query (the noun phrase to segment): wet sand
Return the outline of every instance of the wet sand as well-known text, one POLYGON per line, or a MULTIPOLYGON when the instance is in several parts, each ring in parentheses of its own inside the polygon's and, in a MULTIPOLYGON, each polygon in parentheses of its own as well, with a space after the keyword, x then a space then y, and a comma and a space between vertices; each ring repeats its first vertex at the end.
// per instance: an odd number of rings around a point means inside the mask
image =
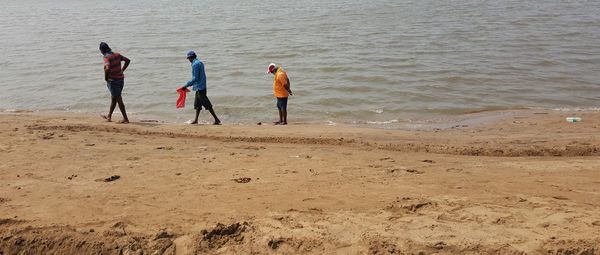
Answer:
POLYGON ((12 113, 0 115, 0 254, 380 254, 600 254, 600 112, 578 112, 584 121, 580 123, 566 123, 565 118, 573 113, 544 111, 518 111, 499 121, 484 125, 462 125, 435 131, 407 131, 319 125, 259 126, 164 125, 152 123, 115 124, 102 122, 101 118, 61 114, 12 113))

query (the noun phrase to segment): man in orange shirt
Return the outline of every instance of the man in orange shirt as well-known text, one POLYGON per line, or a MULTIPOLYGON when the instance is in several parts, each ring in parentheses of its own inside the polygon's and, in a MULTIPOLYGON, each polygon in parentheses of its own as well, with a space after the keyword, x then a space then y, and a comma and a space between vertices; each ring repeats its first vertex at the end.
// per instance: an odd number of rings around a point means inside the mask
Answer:
POLYGON ((288 96, 292 96, 292 92, 290 88, 290 82, 286 73, 281 66, 277 67, 273 62, 268 67, 268 73, 274 74, 274 84, 273 82, 274 95, 277 99, 277 107, 279 111, 279 121, 273 123, 276 125, 287 125, 287 106, 288 96))

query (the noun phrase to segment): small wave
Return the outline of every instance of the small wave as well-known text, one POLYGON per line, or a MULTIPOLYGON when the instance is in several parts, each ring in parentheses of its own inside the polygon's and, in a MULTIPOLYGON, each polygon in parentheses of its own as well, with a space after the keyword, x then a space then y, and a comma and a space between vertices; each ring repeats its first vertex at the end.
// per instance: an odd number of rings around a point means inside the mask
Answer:
POLYGON ((357 69, 355 68, 345 67, 341 66, 324 66, 326 67, 322 67, 318 68, 319 71, 327 73, 335 72, 339 72, 352 71, 357 69))
POLYGON ((400 121, 396 119, 392 119, 394 120, 382 121, 368 121, 366 122, 367 124, 382 125, 397 123, 400 121))
POLYGON ((32 110, 16 109, 5 109, 4 112, 11 113, 29 113, 33 112, 32 110))
POLYGON ((319 87, 319 89, 323 89, 344 93, 390 93, 394 91, 387 88, 372 86, 351 86, 349 85, 345 87, 319 87))
POLYGON ((381 76, 350 76, 343 79, 354 82, 374 83, 387 84, 396 84, 396 82, 392 81, 385 77, 381 76))
POLYGON ((244 76, 244 72, 240 71, 234 71, 229 74, 229 75, 233 77, 240 77, 244 76))
POLYGON ((533 65, 545 67, 554 66, 558 65, 559 64, 555 61, 549 60, 541 60, 543 61, 539 61, 533 64, 533 65))
POLYGON ((298 57, 300 55, 296 53, 288 53, 286 54, 265 54, 260 57, 262 57, 268 59, 282 59, 298 57))
POLYGON ((555 111, 564 112, 581 111, 600 111, 600 107, 588 107, 580 108, 582 107, 568 108, 565 107, 561 108, 554 108, 551 110, 555 111))

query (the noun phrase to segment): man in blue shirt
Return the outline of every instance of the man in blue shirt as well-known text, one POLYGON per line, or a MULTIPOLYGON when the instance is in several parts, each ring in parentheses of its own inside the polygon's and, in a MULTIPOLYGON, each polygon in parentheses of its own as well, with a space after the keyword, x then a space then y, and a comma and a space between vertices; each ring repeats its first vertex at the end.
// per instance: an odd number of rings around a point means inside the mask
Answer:
POLYGON ((190 124, 197 124, 200 111, 203 107, 211 113, 214 119, 214 125, 220 125, 221 122, 216 115, 214 111, 211 103, 207 96, 206 87, 206 77, 204 68, 204 64, 198 59, 194 51, 189 51, 187 54, 187 58, 192 64, 192 79, 187 82, 182 88, 186 88, 192 86, 192 90, 196 91, 195 96, 194 107, 196 110, 195 120, 190 124))

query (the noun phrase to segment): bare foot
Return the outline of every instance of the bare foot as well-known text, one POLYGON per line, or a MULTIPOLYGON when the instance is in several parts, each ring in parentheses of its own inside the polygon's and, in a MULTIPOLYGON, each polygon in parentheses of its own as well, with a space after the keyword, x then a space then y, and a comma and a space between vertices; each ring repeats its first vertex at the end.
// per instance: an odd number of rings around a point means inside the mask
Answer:
POLYGON ((287 122, 280 122, 279 126, 280 125, 287 125, 287 122))
POLYGON ((192 125, 199 124, 197 123, 199 122, 195 121, 190 123, 188 123, 192 125))
POLYGON ((127 124, 130 122, 127 120, 121 120, 116 123, 120 124, 127 124))
POLYGON ((221 122, 220 121, 216 121, 212 124, 215 125, 221 125, 221 122))
POLYGON ((276 121, 272 123, 275 125, 279 125, 283 122, 279 121, 276 121))
POLYGON ((111 118, 106 115, 102 115, 100 116, 108 122, 111 122, 111 118))

